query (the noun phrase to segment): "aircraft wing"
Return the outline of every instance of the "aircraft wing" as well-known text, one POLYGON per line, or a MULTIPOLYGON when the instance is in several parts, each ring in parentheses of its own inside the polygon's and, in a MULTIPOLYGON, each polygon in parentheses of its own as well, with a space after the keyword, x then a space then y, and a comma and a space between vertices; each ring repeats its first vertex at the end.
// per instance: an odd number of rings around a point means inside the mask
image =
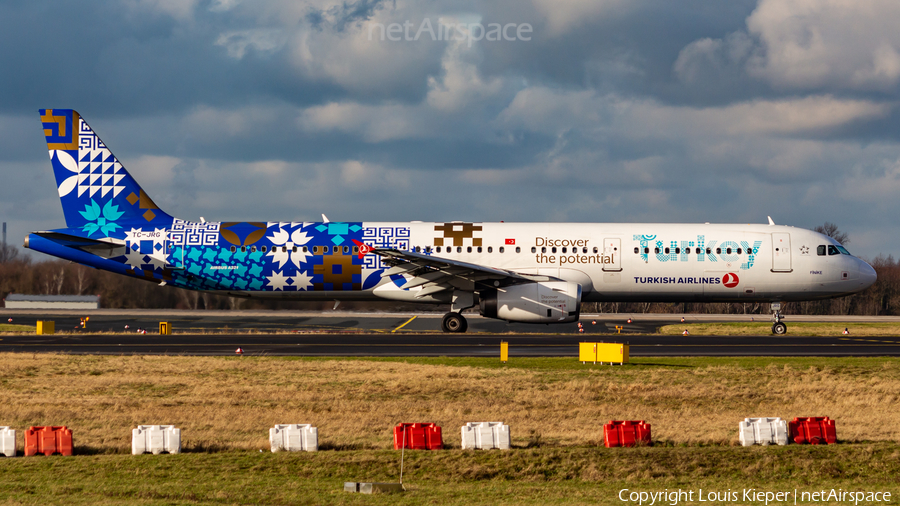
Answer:
POLYGON ((453 288, 461 281, 471 283, 485 287, 505 286, 520 283, 549 280, 547 276, 528 275, 482 265, 413 252, 387 248, 371 248, 368 252, 382 256, 386 264, 392 266, 383 273, 382 278, 400 274, 408 274, 415 276, 403 285, 403 289, 423 286, 416 297, 419 298, 453 288))

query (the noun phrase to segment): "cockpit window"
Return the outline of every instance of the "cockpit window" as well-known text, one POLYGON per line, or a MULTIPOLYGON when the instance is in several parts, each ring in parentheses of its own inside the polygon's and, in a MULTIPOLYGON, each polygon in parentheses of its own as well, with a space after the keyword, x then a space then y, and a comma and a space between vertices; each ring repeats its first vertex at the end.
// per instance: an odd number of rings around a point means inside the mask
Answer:
POLYGON ((828 254, 829 256, 834 255, 839 255, 840 251, 833 245, 828 245, 828 254))
POLYGON ((843 254, 847 255, 851 255, 847 249, 842 246, 837 246, 837 249, 843 254))
POLYGON ((821 256, 825 256, 826 254, 826 245, 819 245, 817 248, 817 255, 821 256))

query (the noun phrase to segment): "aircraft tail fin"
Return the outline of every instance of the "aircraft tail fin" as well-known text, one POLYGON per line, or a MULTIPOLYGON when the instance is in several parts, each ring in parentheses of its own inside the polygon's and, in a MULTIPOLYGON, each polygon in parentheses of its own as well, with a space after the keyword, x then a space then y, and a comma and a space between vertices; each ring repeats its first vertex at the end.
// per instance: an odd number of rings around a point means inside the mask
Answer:
POLYGON ((131 227, 170 227, 174 219, 159 208, 125 169, 92 129, 76 111, 69 109, 40 109, 40 115, 67 227, 82 229, 90 237, 107 237, 125 227, 119 223, 126 223, 131 227))

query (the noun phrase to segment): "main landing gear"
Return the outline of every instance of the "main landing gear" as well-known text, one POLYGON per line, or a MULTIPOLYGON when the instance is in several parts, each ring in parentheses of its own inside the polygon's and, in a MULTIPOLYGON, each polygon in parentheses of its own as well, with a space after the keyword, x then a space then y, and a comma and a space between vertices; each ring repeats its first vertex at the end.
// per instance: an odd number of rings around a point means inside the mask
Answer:
POLYGON ((466 332, 468 324, 466 319, 458 312, 449 312, 442 317, 441 328, 443 332, 454 333, 462 333, 466 332))

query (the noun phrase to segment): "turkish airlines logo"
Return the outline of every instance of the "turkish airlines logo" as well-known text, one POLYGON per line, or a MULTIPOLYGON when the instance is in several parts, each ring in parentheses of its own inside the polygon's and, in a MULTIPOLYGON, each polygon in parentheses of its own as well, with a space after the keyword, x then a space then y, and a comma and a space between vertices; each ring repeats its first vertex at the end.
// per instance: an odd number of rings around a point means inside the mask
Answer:
POLYGON ((375 249, 373 246, 370 246, 354 239, 353 241, 358 247, 358 258, 361 259, 367 254, 375 249))
POLYGON ((728 273, 723 276, 722 281, 723 285, 728 288, 732 288, 736 287, 739 283, 739 277, 734 273, 728 273))

